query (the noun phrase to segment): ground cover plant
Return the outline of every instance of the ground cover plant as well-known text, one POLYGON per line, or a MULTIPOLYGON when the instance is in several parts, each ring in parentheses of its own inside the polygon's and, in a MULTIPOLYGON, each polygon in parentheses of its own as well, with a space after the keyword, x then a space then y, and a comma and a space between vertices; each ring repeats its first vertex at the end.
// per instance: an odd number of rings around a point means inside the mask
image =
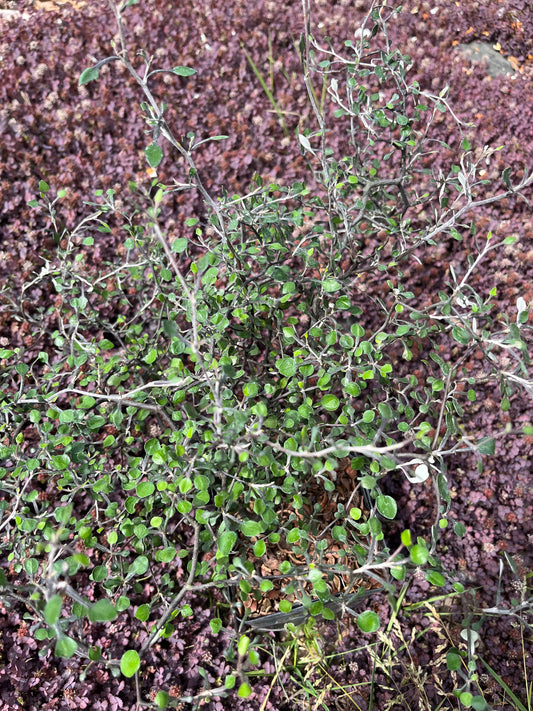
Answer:
MULTIPOLYGON (((391 681, 389 705, 415 703, 397 683, 397 665, 430 709, 436 697, 450 708, 489 706, 479 682, 479 630, 489 617, 513 618, 527 639, 529 567, 510 558, 506 562, 520 586, 510 604, 474 605, 463 617, 463 630, 450 633, 443 612, 434 612, 435 597, 465 598, 468 585, 459 562, 442 556, 442 536, 467 533, 452 510, 451 470, 469 453, 479 459, 478 477, 503 431, 478 433, 469 418, 481 396, 508 413, 519 392, 530 394, 528 293, 522 292, 501 312, 496 306, 497 289, 476 279, 483 263, 515 248, 516 236, 478 227, 475 212, 509 200, 518 212, 528 197, 532 177, 520 166, 498 170, 496 184, 484 178, 499 158, 499 146, 473 147, 470 125, 455 120, 456 147, 433 136, 443 116, 452 115, 445 90, 425 90, 408 76, 411 60, 390 42, 396 9, 377 4, 345 45, 313 36, 313 14, 303 6, 303 38, 292 48, 301 65, 307 100, 294 134, 301 153, 293 181, 265 181, 259 176, 240 193, 214 190, 222 179, 204 181, 200 157, 223 146, 227 134, 178 134, 173 128, 166 80, 196 82, 194 62, 160 68, 149 53, 132 54, 123 20, 134 7, 110 6, 119 30, 111 56, 98 57, 78 78, 97 103, 100 75, 133 79, 145 124, 143 152, 152 182, 98 190, 73 223, 67 183, 41 177, 30 206, 52 224, 53 249, 17 291, 6 289, 3 317, 24 324, 24 348, 3 343, 3 548, 7 569, 1 580, 6 603, 24 605, 24 638, 30 632, 44 655, 85 660, 82 681, 96 668, 104 681, 114 677, 134 707, 236 703, 273 704, 275 684, 292 671, 292 708, 316 695, 316 681, 300 673, 306 658, 317 661, 337 618, 352 607, 358 635, 371 635, 374 670, 391 681), (426 597, 403 608, 403 614, 423 609, 441 641, 443 675, 429 692, 414 660, 402 667, 399 601, 415 579, 426 597), (190 629, 202 629, 201 671, 181 669, 181 679, 196 679, 185 693, 172 682, 167 661, 190 629), (273 618, 261 616, 277 608, 293 624, 308 618, 303 639, 295 629, 282 653, 264 643, 273 618), (423 291, 410 286, 419 266, 461 244, 463 260, 449 260, 446 273, 433 272, 423 291), (393 527, 405 492, 427 515, 424 521, 393 527), (353 596, 358 588, 388 592, 394 613, 382 626, 370 593, 353 596), (179 227, 169 217, 175 204, 187 205, 179 227), (176 179, 161 179, 168 161, 177 166, 176 179), (268 668, 265 654, 285 664, 268 668), (265 688, 260 681, 269 668, 272 682, 265 688)), ((243 56, 286 134, 284 114, 254 58, 243 56)), ((524 692, 511 688, 490 664, 486 670, 517 707, 531 695, 525 666, 524 692)), ((524 420, 516 435, 530 437, 531 426, 524 420)))

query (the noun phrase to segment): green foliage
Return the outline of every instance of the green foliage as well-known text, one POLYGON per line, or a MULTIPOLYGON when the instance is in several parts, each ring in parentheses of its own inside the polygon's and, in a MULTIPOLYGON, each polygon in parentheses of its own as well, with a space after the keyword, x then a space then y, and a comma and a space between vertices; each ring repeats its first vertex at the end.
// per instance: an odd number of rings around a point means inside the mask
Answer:
POLYGON ((361 631, 368 633, 372 633, 377 631, 380 627, 380 622, 379 617, 374 611, 367 610, 358 615, 357 620, 357 624, 361 631))
POLYGON ((140 658, 138 652, 134 650, 127 650, 121 657, 120 665, 120 669, 123 675, 127 677, 131 677, 139 670, 140 666, 140 658))
MULTIPOLYGON (((342 575, 348 587, 366 575, 387 588, 421 566, 432 586, 446 583, 438 558, 439 524, 451 516, 445 463, 451 454, 467 450, 486 456, 494 453, 494 438, 476 439, 468 430, 467 406, 475 400, 476 380, 461 365, 474 350, 483 349, 491 376, 507 399, 515 387, 526 386, 525 303, 518 303, 518 318, 502 325, 491 317, 491 300, 470 287, 469 277, 487 253, 502 245, 472 240, 472 262, 460 281, 454 271, 433 304, 420 309, 403 273, 415 253, 457 235, 463 214, 477 205, 471 191, 485 150, 468 175, 453 169, 443 178, 421 168, 428 140, 424 130, 447 103, 406 82, 409 58, 389 48, 369 69, 363 57, 375 36, 386 36, 386 25, 372 14, 370 38, 346 47, 346 57, 317 47, 310 36, 303 39, 304 72, 317 125, 298 136, 310 171, 292 186, 257 183, 247 196, 210 197, 194 164, 194 143, 187 147, 173 136, 163 117, 165 109, 148 90, 150 74, 138 75, 124 52, 81 72, 80 85, 97 79, 103 62, 120 60, 145 93, 142 107, 152 138, 144 153, 153 170, 163 160, 162 137, 186 162, 189 179, 203 200, 204 213, 187 220, 182 236, 172 240, 159 220, 173 189, 155 180, 153 200, 134 189, 130 205, 117 204, 113 189, 96 194, 92 213, 60 239, 56 255, 33 280, 57 295, 56 305, 36 313, 35 329, 56 317, 49 350, 29 357, 20 349, 3 349, 0 405, 5 443, 0 449, 0 481, 13 500, 8 534, 1 543, 16 573, 27 576, 36 615, 62 658, 84 649, 78 621, 107 622, 126 612, 145 579, 158 577, 158 601, 136 607, 134 618, 150 625, 150 638, 140 650, 127 649, 120 661, 121 674, 130 678, 140 670, 142 656, 156 639, 174 634, 169 617, 195 615, 183 600, 188 591, 234 587, 240 603, 260 598, 274 583, 258 571, 269 546, 282 543, 288 555, 278 569, 290 581, 278 604, 285 614, 299 601, 311 617, 334 618, 332 579, 342 575), (429 477, 439 493, 438 511, 425 539, 402 534, 403 552, 390 551, 381 522, 396 518, 399 505, 386 489, 391 474, 403 476, 417 489, 429 477), (326 528, 314 503, 317 489, 330 493, 344 458, 350 458, 370 512, 338 502, 332 525, 326 528), (96 239, 113 231, 117 224, 124 236, 117 258, 96 269, 89 259, 96 239), (326 128, 327 109, 315 103, 310 75, 327 80, 337 123, 326 128), (80 571, 100 586, 102 598, 91 604, 75 591, 80 571), (501 347, 515 355, 516 369, 505 372, 494 355, 501 347), (325 563, 323 542, 341 543, 342 555, 335 563, 325 563), (415 375, 414 345, 424 356, 425 377, 415 375), (343 154, 329 138, 333 130, 348 137, 343 154), (384 285, 379 298, 367 291, 368 276, 384 285), (183 565, 184 579, 167 574, 183 565), (454 356, 442 358, 443 344, 454 356)), ((224 682, 244 698, 252 693, 242 667, 255 659, 249 636, 236 641, 238 671, 224 682)), ((41 181, 34 207, 48 212, 54 225, 64 193, 41 181)), ((362 632, 377 633, 380 616, 369 609, 356 617, 362 632)), ((3 576, 0 582, 8 596, 27 591, 3 576)), ((168 72, 188 78, 195 70, 178 65, 168 72)), ((159 691, 155 704, 165 708, 169 696, 159 691)), ((214 634, 223 626, 218 614, 210 622, 214 634)), ((448 655, 448 668, 454 672, 458 656, 448 655)), ((460 701, 475 708, 475 698, 460 701)))

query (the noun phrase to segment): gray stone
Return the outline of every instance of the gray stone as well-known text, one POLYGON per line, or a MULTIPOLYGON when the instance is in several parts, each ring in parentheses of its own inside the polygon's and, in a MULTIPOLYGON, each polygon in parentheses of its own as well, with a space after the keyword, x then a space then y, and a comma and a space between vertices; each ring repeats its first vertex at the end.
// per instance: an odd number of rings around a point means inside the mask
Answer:
POLYGON ((510 62, 504 56, 494 49, 490 43, 476 41, 468 44, 459 44, 456 48, 464 57, 469 58, 471 62, 485 64, 488 75, 493 78, 497 76, 513 74, 515 70, 510 62))

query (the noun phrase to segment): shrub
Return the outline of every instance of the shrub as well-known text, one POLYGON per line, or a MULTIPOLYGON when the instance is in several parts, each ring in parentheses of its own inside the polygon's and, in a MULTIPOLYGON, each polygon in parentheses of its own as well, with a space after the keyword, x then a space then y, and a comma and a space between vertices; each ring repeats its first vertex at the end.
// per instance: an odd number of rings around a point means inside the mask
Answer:
MULTIPOLYGON (((24 600, 32 611, 34 635, 66 659, 78 652, 130 677, 138 674, 143 657, 156 641, 175 635, 175 618, 195 615, 188 594, 214 592, 240 620, 270 595, 287 615, 297 601, 306 615, 333 619, 341 607, 335 594, 375 586, 389 591, 419 568, 432 586, 464 589, 439 560, 439 530, 455 523, 451 514, 446 461, 460 452, 494 453, 494 439, 468 431, 468 408, 480 383, 493 382, 505 410, 514 388, 528 388, 525 299, 518 298, 515 314, 494 314, 495 289, 476 290, 470 280, 480 262, 514 240, 476 232, 475 209, 509 197, 522 198, 533 178, 516 179, 505 169, 499 193, 491 195, 479 173, 496 151, 475 151, 466 138, 448 172, 431 170, 432 123, 449 109, 445 91, 433 96, 408 79, 410 59, 389 44, 387 5, 375 6, 352 40, 341 50, 304 33, 299 48, 314 126, 300 129, 298 139, 308 170, 294 185, 264 184, 258 175, 246 196, 209 193, 195 164, 195 150, 208 141, 224 141, 224 136, 178 138, 165 118, 166 107, 152 86, 158 74, 193 77, 195 68, 153 69, 150 56, 139 71, 128 51, 122 17, 131 1, 113 7, 121 39, 113 54, 81 72, 80 84, 96 81, 103 65, 120 63, 138 83, 149 140, 144 155, 155 172, 168 151, 184 163, 184 182, 164 186, 155 178, 149 195, 130 182, 131 198, 118 200, 113 189, 96 192, 91 213, 72 230, 62 230, 60 217, 67 186, 53 187, 43 180, 32 206, 49 214, 58 251, 12 301, 24 309, 25 296, 40 288, 55 288, 55 304, 30 316, 35 333, 45 333, 51 347, 29 358, 22 349, 2 349, 2 427, 9 440, 0 450, 4 517, 2 546, 12 567, 0 577, 5 596, 24 600), (402 478, 434 500, 434 518, 425 532, 401 531, 401 546, 393 550, 384 533, 384 522, 397 518, 398 505, 390 483, 402 478), (406 273, 424 254, 456 239, 468 243, 469 264, 450 264, 449 279, 437 274, 431 300, 422 302, 406 285, 406 273), (134 618, 147 624, 143 642, 132 643, 121 657, 86 643, 86 625, 113 621, 135 606, 134 618), (161 219, 166 201, 186 190, 197 190, 203 207, 186 222, 187 236, 172 236, 161 219), (90 256, 111 232, 125 236, 117 254, 99 263, 90 256), (95 600, 79 594, 79 580, 94 582, 95 600), (464 368, 472 352, 480 352, 478 373, 464 368), (352 485, 344 497, 339 482, 348 475, 352 485)), ((244 671, 259 660, 244 621, 230 651, 236 668, 215 693, 224 694, 236 684, 241 697, 251 691, 244 671)), ((363 632, 376 632, 380 618, 366 609, 356 618, 363 632)), ((212 630, 218 633, 225 623, 213 605, 212 630)))

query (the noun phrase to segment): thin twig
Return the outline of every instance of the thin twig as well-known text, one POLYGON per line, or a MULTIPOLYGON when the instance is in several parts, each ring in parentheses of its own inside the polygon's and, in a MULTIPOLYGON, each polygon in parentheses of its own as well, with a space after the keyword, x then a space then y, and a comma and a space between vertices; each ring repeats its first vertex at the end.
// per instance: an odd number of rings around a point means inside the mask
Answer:
POLYGON ((172 603, 156 624, 152 633, 142 646, 139 653, 141 657, 153 644, 160 635, 164 626, 172 614, 177 608, 186 594, 194 589, 193 582, 196 575, 197 569, 200 541, 200 525, 192 518, 185 513, 184 517, 194 530, 194 537, 193 548, 191 557, 189 574, 186 583, 177 594, 172 603))
MULTIPOLYGON (((297 457, 307 459, 316 459, 325 457, 331 454, 338 455, 345 452, 362 454, 371 457, 377 457, 398 450, 407 446, 413 442, 413 438, 405 441, 382 447, 378 447, 371 445, 362 445, 358 446, 352 445, 346 445, 332 446, 319 450, 313 451, 291 450, 271 440, 267 440, 263 442, 273 449, 286 455, 292 457, 297 457)), ((256 438, 261 436, 262 432, 248 432, 250 436, 256 438)))

